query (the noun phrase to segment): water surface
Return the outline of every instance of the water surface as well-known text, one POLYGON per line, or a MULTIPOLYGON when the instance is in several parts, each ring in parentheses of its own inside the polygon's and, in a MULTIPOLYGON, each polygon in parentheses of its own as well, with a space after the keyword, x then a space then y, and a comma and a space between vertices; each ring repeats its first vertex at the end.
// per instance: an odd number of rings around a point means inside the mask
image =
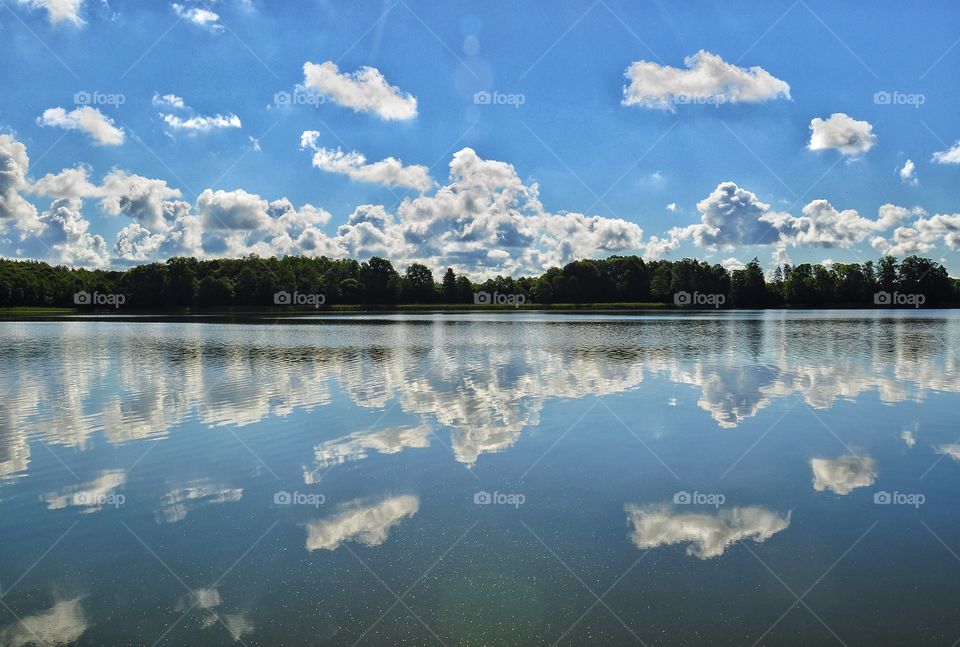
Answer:
POLYGON ((960 476, 960 316, 943 311, 564 314, 549 313, 296 316, 230 323, 163 322, 133 319, 0 322, 0 645, 393 645, 645 644, 650 645, 952 645, 960 636, 960 517, 956 501, 960 476))

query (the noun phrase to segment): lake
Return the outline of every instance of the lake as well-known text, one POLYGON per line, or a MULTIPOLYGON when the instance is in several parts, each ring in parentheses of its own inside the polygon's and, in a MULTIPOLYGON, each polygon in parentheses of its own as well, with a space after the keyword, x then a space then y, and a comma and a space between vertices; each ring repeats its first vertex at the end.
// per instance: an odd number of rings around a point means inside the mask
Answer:
POLYGON ((953 645, 960 637, 960 424, 960 315, 954 311, 892 310, 807 312, 764 311, 630 314, 483 313, 270 317, 230 323, 116 318, 0 322, 0 645, 631 645, 953 645))

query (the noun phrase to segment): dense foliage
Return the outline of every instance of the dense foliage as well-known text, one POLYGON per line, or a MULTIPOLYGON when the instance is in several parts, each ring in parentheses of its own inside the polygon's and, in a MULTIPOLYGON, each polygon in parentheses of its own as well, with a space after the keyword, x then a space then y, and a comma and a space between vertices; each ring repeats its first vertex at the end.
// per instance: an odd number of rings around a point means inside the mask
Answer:
POLYGON ((498 277, 477 284, 447 269, 438 283, 429 268, 415 263, 400 274, 388 260, 375 257, 366 262, 292 256, 280 259, 253 257, 205 261, 180 257, 119 271, 73 269, 39 262, 0 260, 0 306, 74 306, 74 294, 80 291, 125 295, 125 307, 153 308, 172 307, 274 306, 277 292, 324 295, 326 304, 390 305, 395 304, 471 304, 477 291, 506 295, 523 295, 527 303, 555 303, 672 302, 679 292, 725 295, 726 306, 873 306, 876 292, 923 294, 926 306, 960 304, 960 281, 950 278, 942 264, 912 255, 901 262, 886 256, 877 263, 779 266, 768 281, 755 258, 743 269, 729 271, 721 266, 691 259, 646 261, 636 256, 614 256, 606 259, 577 261, 535 277, 498 277))

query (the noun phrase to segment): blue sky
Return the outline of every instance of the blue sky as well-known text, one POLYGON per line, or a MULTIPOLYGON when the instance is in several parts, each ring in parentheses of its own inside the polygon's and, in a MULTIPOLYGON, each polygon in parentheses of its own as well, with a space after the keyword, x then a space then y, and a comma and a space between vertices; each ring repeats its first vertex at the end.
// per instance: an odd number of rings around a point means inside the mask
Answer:
POLYGON ((9 168, 0 195, 0 255, 92 266, 122 266, 184 253, 202 256, 298 253, 364 257, 374 254, 477 274, 534 272, 578 257, 630 253, 671 258, 697 256, 735 267, 756 255, 767 268, 781 262, 862 261, 882 253, 920 253, 943 261, 954 276, 960 273, 958 106, 960 99, 960 9, 955 2, 924 2, 922 11, 903 2, 620 2, 605 0, 551 4, 500 2, 269 3, 259 0, 188 3, 78 0, 7 0, 0 10, 3 46, 0 159, 9 168), (373 67, 369 83, 352 74, 373 67), (638 61, 644 74, 625 76, 638 61))

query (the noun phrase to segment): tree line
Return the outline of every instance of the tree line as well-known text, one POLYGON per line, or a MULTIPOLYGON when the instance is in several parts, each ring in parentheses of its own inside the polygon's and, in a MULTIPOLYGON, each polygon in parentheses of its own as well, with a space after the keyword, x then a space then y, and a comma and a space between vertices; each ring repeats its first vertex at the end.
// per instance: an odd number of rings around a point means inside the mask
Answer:
POLYGON ((278 293, 322 295, 325 305, 467 304, 484 302, 478 294, 523 296, 523 301, 536 304, 675 303, 678 294, 722 295, 725 306, 743 307, 808 306, 874 306, 878 293, 921 294, 925 306, 960 304, 960 280, 950 278, 942 264, 914 255, 900 261, 890 256, 862 263, 778 265, 772 276, 766 278, 756 258, 741 269, 728 270, 721 265, 693 259, 647 261, 637 256, 614 256, 599 260, 581 260, 547 270, 543 275, 515 278, 498 276, 478 283, 448 268, 438 282, 428 267, 414 262, 402 274, 387 260, 376 256, 367 261, 293 256, 272 259, 251 256, 238 259, 200 260, 183 256, 122 270, 90 270, 50 265, 43 262, 0 259, 0 307, 27 306, 74 307, 77 293, 123 294, 126 308, 219 307, 269 307, 283 302, 278 293))

